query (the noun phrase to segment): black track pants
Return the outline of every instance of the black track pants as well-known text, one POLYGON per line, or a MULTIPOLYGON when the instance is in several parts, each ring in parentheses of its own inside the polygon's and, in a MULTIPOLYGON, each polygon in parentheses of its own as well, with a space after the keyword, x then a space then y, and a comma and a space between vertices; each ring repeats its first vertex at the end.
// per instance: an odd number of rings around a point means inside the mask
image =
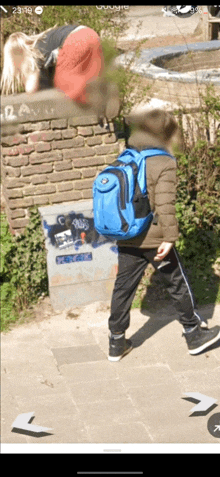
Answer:
POLYGON ((148 264, 151 263, 161 276, 168 292, 172 299, 177 312, 177 317, 183 326, 195 326, 201 319, 196 309, 195 301, 187 276, 175 247, 174 246, 164 260, 165 266, 159 268, 162 262, 157 262, 153 260, 157 252, 157 249, 142 249, 130 247, 119 247, 118 248, 119 255, 118 266, 118 270, 111 301, 111 314, 109 318, 109 328, 112 333, 124 332, 129 327, 130 321, 130 309, 138 286, 148 264))

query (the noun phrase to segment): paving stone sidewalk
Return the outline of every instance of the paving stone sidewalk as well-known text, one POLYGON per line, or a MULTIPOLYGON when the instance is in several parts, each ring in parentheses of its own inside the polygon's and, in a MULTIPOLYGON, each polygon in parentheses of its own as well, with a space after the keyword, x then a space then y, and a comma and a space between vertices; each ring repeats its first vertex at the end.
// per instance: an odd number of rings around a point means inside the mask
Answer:
MULTIPOLYGON (((132 338, 134 347, 133 351, 117 363, 108 362, 108 331, 107 326, 109 310, 105 304, 95 303, 86 307, 74 309, 69 313, 53 314, 39 322, 32 322, 17 326, 8 333, 2 333, 1 340, 2 422, 2 444, 102 444, 104 449, 109 445, 119 450, 128 444, 148 446, 155 444, 220 444, 219 435, 209 432, 208 425, 209 417, 220 414, 220 341, 198 356, 189 356, 182 333, 182 328, 175 318, 174 308, 168 304, 162 311, 153 313, 146 310, 133 309, 131 315, 131 325, 127 336, 132 338), (52 429, 50 432, 38 435, 13 429, 12 424, 19 415, 34 412, 33 424, 52 429), (191 416, 191 411, 195 404, 195 400, 187 400, 185 393, 198 393, 216 400, 216 404, 206 412, 191 416)), ((202 309, 203 317, 207 319, 210 327, 220 323, 220 304, 213 307, 209 305, 202 309)))

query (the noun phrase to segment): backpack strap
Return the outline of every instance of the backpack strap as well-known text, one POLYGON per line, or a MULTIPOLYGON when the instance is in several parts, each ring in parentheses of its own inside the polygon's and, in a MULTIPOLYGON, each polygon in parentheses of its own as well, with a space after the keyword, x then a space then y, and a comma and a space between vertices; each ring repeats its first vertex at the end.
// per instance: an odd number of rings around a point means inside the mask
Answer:
POLYGON ((126 155, 132 156, 140 159, 160 155, 165 155, 169 156, 174 159, 175 159, 174 156, 163 148, 147 148, 141 151, 136 150, 138 149, 132 148, 126 148, 120 155, 118 158, 119 160, 123 160, 123 157, 126 157, 126 155))
POLYGON ((149 157, 160 155, 165 155, 169 156, 174 159, 174 158, 171 153, 162 148, 148 148, 143 150, 138 154, 141 154, 141 156, 146 158, 149 157))

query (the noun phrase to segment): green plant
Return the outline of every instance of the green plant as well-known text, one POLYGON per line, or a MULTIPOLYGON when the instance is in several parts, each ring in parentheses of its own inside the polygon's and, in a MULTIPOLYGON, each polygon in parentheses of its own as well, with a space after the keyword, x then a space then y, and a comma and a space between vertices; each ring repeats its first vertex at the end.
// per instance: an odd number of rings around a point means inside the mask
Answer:
POLYGON ((199 303, 215 302, 220 300, 219 274, 214 273, 215 264, 220 255, 220 138, 218 126, 220 119, 220 99, 214 92, 213 88, 209 85, 205 95, 200 96, 202 106, 198 114, 193 116, 195 128, 182 129, 183 145, 183 150, 176 154, 178 165, 178 175, 176 214, 180 230, 180 237, 176 245, 189 272, 190 279, 197 299, 199 303))
POLYGON ((7 329, 10 324, 17 320, 21 311, 27 309, 30 304, 35 303, 43 293, 47 295, 48 291, 47 269, 45 243, 40 217, 37 208, 30 209, 30 210, 30 217, 29 222, 23 233, 18 236, 13 236, 10 232, 6 217, 2 213, 1 220, 1 268, 0 272, 1 280, 1 330, 7 329))

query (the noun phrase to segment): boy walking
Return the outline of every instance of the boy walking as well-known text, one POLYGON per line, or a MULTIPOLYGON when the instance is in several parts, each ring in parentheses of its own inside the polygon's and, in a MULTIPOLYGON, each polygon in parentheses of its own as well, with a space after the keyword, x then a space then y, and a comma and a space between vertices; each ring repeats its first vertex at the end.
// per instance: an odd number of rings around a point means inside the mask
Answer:
MULTIPOLYGON (((198 313, 194 297, 185 271, 175 247, 175 243, 179 235, 177 221, 175 215, 176 187, 177 183, 176 176, 176 159, 166 155, 148 157, 146 171, 148 192, 151 209, 154 213, 154 218, 148 230, 131 239, 123 241, 118 241, 118 250, 119 254, 118 269, 111 302, 111 313, 109 319, 109 361, 118 361, 132 349, 132 342, 124 337, 130 323, 130 309, 137 288, 148 264, 151 263, 161 275, 177 311, 179 321, 183 328, 183 333, 190 354, 198 354, 220 338, 220 327, 216 326, 209 329, 198 313)), ((160 149, 170 152, 171 143, 178 127, 176 122, 170 114, 162 110, 156 109, 149 112, 137 114, 128 120, 133 128, 128 144, 129 148, 134 148, 139 151, 149 148, 160 149)))

